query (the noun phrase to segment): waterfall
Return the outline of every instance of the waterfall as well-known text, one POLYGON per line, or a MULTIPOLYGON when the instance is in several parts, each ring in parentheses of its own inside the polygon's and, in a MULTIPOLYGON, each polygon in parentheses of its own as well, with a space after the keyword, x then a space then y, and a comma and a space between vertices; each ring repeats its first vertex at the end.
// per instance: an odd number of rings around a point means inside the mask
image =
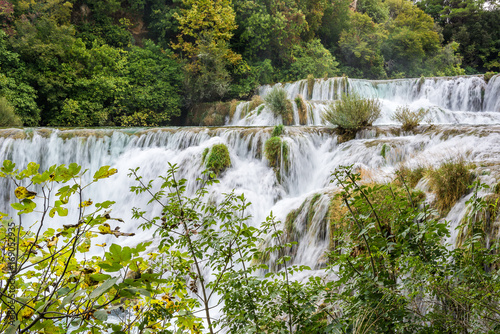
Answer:
MULTIPOLYGON (((366 172, 376 182, 389 181, 400 164, 434 166, 448 159, 462 155, 477 165, 477 173, 490 183, 500 178, 500 126, 481 127, 477 126, 432 126, 412 135, 398 135, 394 127, 380 127, 359 133, 356 139, 341 144, 332 129, 325 127, 286 127, 282 139, 287 143, 288 149, 289 168, 287 173, 281 173, 281 180, 277 180, 276 175, 263 154, 265 141, 270 137, 272 128, 266 127, 244 128, 235 127, 217 128, 179 128, 112 130, 108 129, 66 130, 37 129, 15 130, 0 130, 0 160, 11 159, 21 168, 31 161, 41 163, 41 171, 54 164, 68 164, 74 161, 88 170, 88 179, 102 165, 109 165, 119 170, 118 174, 89 188, 84 196, 96 202, 107 200, 117 201, 113 211, 114 215, 125 219, 124 232, 136 232, 137 236, 126 241, 132 244, 138 240, 146 240, 151 238, 149 231, 138 231, 138 222, 131 219, 131 207, 145 207, 147 199, 129 193, 129 187, 134 183, 127 176, 128 169, 139 167, 145 179, 152 179, 167 172, 168 162, 178 164, 180 176, 188 179, 188 194, 195 190, 194 179, 203 172, 202 157, 203 151, 215 144, 224 143, 228 147, 232 163, 231 167, 220 175, 220 182, 210 190, 216 200, 233 189, 238 193, 243 193, 252 204, 248 210, 255 227, 272 211, 283 223, 290 211, 296 209, 317 194, 322 196, 308 230, 300 237, 297 255, 292 261, 313 266, 321 266, 324 261, 323 254, 328 245, 328 239, 317 237, 318 233, 326 233, 325 218, 327 202, 336 186, 330 183, 330 173, 341 165, 351 165, 366 172)), ((0 212, 9 211, 9 203, 14 202, 14 188, 1 181, 2 197, 0 212)), ((62 218, 55 223, 63 223, 62 218)))
MULTIPOLYGON (((470 76, 444 77, 384 80, 375 80, 353 79, 342 77, 323 79, 315 79, 310 98, 309 93, 308 80, 303 80, 291 83, 279 84, 287 91, 288 97, 292 101, 300 94, 309 102, 310 112, 314 117, 308 118, 308 125, 323 125, 321 116, 332 102, 341 98, 344 93, 355 93, 364 98, 378 98, 382 104, 382 116, 373 124, 380 125, 392 125, 396 124, 391 118, 398 106, 407 106, 411 109, 425 108, 430 110, 430 118, 433 124, 500 124, 500 104, 498 97, 500 93, 500 82, 499 75, 492 77, 487 84, 482 75, 470 76)), ((228 125, 249 126, 259 126, 280 124, 280 120, 275 117, 269 109, 260 107, 260 111, 254 110, 248 110, 245 115, 237 114, 228 125)), ((258 94, 264 97, 273 86, 265 85, 258 88, 258 94)), ((294 115, 294 124, 299 125, 298 115, 294 115)))

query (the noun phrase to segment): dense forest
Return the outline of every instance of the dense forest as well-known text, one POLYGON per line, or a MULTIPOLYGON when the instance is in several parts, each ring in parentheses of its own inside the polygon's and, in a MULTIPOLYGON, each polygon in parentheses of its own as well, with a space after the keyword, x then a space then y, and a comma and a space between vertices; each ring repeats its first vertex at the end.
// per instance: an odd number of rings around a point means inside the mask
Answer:
POLYGON ((0 113, 15 112, 24 126, 140 126, 169 125, 197 103, 250 98, 258 85, 276 82, 291 81, 313 76, 317 78, 346 75, 350 77, 376 79, 470 74, 498 71, 500 46, 500 8, 494 0, 424 0, 416 2, 405 0, 200 0, 10 0, 0 0, 0 97, 0 113))

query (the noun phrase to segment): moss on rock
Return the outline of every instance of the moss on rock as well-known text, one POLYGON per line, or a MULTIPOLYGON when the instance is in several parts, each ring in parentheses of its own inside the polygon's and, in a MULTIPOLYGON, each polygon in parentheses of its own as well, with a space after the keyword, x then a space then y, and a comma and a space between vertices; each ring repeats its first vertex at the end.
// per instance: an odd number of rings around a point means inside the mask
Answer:
POLYGON ((217 175, 226 170, 231 165, 231 161, 228 149, 226 145, 222 144, 216 144, 211 147, 211 149, 206 148, 203 153, 202 157, 202 161, 207 169, 213 172, 217 175))
POLYGON ((281 179, 282 172, 287 172, 289 164, 288 157, 288 147, 287 143, 283 141, 280 137, 275 136, 267 140, 265 144, 264 153, 266 158, 269 162, 269 164, 274 170, 278 179, 281 179), (281 169, 285 169, 282 171, 281 169))

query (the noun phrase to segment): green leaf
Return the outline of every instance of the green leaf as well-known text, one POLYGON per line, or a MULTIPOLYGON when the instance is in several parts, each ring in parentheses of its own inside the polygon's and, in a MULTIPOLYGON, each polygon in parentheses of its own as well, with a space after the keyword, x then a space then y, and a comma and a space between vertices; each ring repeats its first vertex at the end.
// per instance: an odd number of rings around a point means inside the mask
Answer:
POLYGON ((59 310, 60 310, 66 305, 77 298, 85 293, 85 290, 81 289, 83 290, 79 290, 72 294, 67 295, 62 301, 60 307, 59 305, 59 310))
POLYGON ((117 169, 113 168, 110 169, 110 166, 102 166, 94 175, 94 181, 96 181, 99 179, 107 178, 117 173, 117 169))
POLYGON ((57 295, 60 296, 64 295, 71 291, 70 288, 66 287, 65 287, 61 288, 61 289, 57 291, 57 295))
POLYGON ((100 296, 110 289, 116 283, 118 279, 118 277, 113 278, 109 279, 93 291, 92 292, 89 297, 90 299, 94 299, 100 296))
POLYGON ((107 311, 105 310, 99 310, 95 312, 93 314, 96 319, 102 321, 107 321, 108 317, 107 311))
POLYGON ((10 160, 6 160, 3 162, 3 166, 0 170, 5 173, 11 173, 13 172, 15 167, 15 163, 12 163, 10 160))
POLYGON ((104 263, 99 263, 98 266, 107 272, 116 272, 122 269, 123 267, 121 264, 117 263, 108 263, 102 262, 104 263))
POLYGON ((97 282, 103 281, 107 279, 111 278, 111 276, 106 274, 96 273, 98 274, 93 274, 89 277, 95 281, 99 281, 97 282))
POLYGON ((15 321, 13 325, 9 326, 5 332, 5 334, 16 334, 17 330, 19 327, 20 323, 19 321, 15 321))

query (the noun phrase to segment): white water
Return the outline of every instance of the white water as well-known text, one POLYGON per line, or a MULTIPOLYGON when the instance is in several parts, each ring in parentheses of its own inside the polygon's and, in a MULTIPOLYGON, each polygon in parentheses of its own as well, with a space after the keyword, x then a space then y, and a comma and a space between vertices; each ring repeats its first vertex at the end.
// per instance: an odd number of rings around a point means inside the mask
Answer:
MULTIPOLYGON (((289 99, 293 101, 300 93, 307 102, 308 112, 308 125, 323 125, 322 115, 330 103, 341 98, 343 93, 356 93, 362 97, 379 99, 382 105, 382 115, 373 125, 393 125, 398 124, 390 118, 399 106, 407 106, 414 111, 422 107, 430 110, 428 117, 423 124, 500 124, 500 103, 498 97, 500 93, 500 76, 496 75, 486 83, 482 76, 468 76, 415 79, 380 80, 366 80, 341 78, 315 79, 311 95, 309 93, 307 80, 283 84, 283 88, 287 91, 289 99)), ((257 108, 243 113, 237 112, 227 125, 246 126, 260 126, 281 124, 281 119, 275 117, 266 106, 261 111, 257 108)), ((259 95, 264 97, 272 87, 268 85, 259 88, 259 95)), ((298 125, 299 121, 294 102, 294 124, 298 125)), ((239 108, 248 108, 247 105, 239 104, 239 108)))
MULTIPOLYGON (((213 198, 217 199, 234 189, 237 193, 243 193, 252 204, 248 212, 253 216, 252 223, 257 227, 271 211, 283 222, 291 209, 296 209, 308 198, 317 193, 325 194, 318 203, 324 203, 335 187, 329 183, 330 173, 339 166, 352 164, 375 181, 386 181, 393 177, 394 171, 402 162, 410 166, 425 165, 436 165, 445 160, 459 156, 463 156, 477 164, 482 171, 489 167, 490 183, 499 177, 497 167, 500 160, 500 126, 493 126, 488 128, 473 126, 449 127, 434 127, 415 135, 393 136, 389 128, 381 128, 377 136, 375 130, 368 130, 359 134, 357 139, 338 145, 336 135, 327 128, 287 127, 283 138, 288 144, 291 164, 288 173, 282 173, 282 180, 277 180, 276 175, 262 154, 265 140, 270 137, 271 128, 230 128, 210 129, 204 128, 154 129, 129 133, 118 130, 53 131, 49 134, 35 130, 24 139, 9 138, 5 130, 0 130, 0 160, 9 159, 15 162, 21 167, 32 161, 40 162, 42 171, 54 164, 75 162, 89 169, 89 177, 102 165, 109 165, 119 170, 118 174, 88 189, 85 198, 91 198, 94 203, 110 199, 117 202, 112 215, 126 219, 121 231, 137 233, 137 237, 121 242, 130 243, 150 239, 150 232, 138 230, 138 222, 130 219, 132 207, 146 207, 147 198, 135 196, 128 191, 133 182, 127 176, 128 170, 139 166, 145 179, 152 179, 167 172, 168 162, 180 165, 180 176, 192 180, 201 175, 203 168, 201 159, 204 149, 218 143, 223 143, 228 146, 232 163, 231 167, 221 175, 221 182, 212 188, 213 198), (385 158, 380 154, 385 144, 386 148, 385 158)), ((324 218, 325 210, 318 210, 313 222, 314 228, 304 233, 294 262, 315 266, 324 262, 322 258, 328 245, 328 240, 315 234, 328 231, 329 226, 317 226, 324 218)), ((13 201, 13 186, 7 187, 4 183, 0 184, 2 191, 1 212, 9 211, 8 203, 13 201)), ((195 185, 193 181, 187 184, 190 192, 194 191, 195 185)))

